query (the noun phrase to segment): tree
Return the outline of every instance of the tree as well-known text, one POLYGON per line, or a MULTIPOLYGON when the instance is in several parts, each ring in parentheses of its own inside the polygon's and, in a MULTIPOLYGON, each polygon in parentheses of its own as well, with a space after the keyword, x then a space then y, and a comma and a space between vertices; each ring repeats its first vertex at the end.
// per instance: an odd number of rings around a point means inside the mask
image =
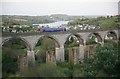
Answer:
POLYGON ((110 76, 117 76, 118 74, 117 70, 116 69, 116 64, 118 64, 120 60, 118 60, 119 53, 118 52, 118 44, 117 44, 113 42, 114 43, 107 43, 102 47, 98 47, 96 50, 96 54, 95 58, 97 59, 96 63, 97 61, 96 65, 97 63, 97 68, 100 68, 100 66, 103 67, 103 71, 109 75, 110 76))
POLYGON ((120 47, 120 40, 118 43, 114 42, 105 43, 103 46, 97 45, 96 49, 96 53, 92 56, 91 56, 84 61, 84 63, 80 64, 78 64, 78 66, 74 68, 73 76, 76 77, 120 77, 120 69, 119 71, 120 63, 120 55, 118 47, 120 47))
POLYGON ((120 53, 118 51, 118 44, 114 42, 110 43, 109 41, 109 43, 105 43, 104 46, 100 46, 100 45, 96 47, 96 51, 95 55, 87 59, 86 64, 86 68, 83 69, 87 69, 87 74, 91 74, 89 73, 88 72, 88 71, 95 73, 95 76, 105 76, 112 77, 116 77, 120 76, 119 72, 120 72, 118 69, 118 65, 120 64, 120 60, 119 59, 120 53), (102 74, 103 73, 105 74, 102 74))

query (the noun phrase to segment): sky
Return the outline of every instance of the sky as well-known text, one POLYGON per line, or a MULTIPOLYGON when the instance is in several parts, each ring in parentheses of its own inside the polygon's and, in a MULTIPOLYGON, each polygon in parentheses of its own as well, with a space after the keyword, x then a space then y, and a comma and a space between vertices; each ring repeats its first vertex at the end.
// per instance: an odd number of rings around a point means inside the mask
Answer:
POLYGON ((0 14, 1 15, 28 15, 37 16, 37 15, 39 16, 44 15, 59 14, 76 15, 118 15, 118 4, 119 0, 2 0, 0 3, 0 8, 1 6, 0 11, 1 9, 0 14))

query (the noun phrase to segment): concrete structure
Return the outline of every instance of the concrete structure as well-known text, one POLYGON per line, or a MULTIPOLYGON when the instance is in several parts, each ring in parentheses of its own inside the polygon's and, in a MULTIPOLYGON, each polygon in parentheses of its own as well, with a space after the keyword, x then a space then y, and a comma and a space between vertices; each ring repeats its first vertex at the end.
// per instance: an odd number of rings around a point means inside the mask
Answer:
MULTIPOLYGON (((6 42, 10 40, 8 39, 15 38, 21 38, 22 41, 24 41, 27 47, 28 51, 27 56, 28 60, 33 62, 34 64, 35 60, 35 54, 34 49, 36 45, 40 38, 44 37, 45 36, 54 40, 56 45, 55 51, 56 61, 62 61, 63 63, 64 59, 64 45, 67 40, 71 35, 75 35, 79 40, 79 60, 81 60, 81 62, 84 58, 85 51, 84 49, 86 48, 86 44, 88 37, 92 34, 94 34, 98 40, 98 43, 103 44, 104 42, 104 38, 105 38, 107 34, 111 33, 114 39, 114 40, 118 40, 119 39, 119 35, 118 31, 120 30, 116 29, 108 29, 106 30, 89 30, 85 31, 77 30, 62 32, 51 32, 47 33, 49 32, 35 33, 9 33, 10 34, 6 33, 5 35, 5 33, 0 37, 0 41, 2 41, 1 46, 6 42)), ((77 59, 73 60, 76 61, 76 60, 77 59)))

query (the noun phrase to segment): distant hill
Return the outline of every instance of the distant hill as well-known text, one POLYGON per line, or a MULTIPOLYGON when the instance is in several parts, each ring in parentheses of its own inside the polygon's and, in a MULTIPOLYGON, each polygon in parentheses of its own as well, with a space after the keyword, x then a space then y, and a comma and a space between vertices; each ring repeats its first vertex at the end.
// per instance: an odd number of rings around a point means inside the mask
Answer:
POLYGON ((94 16, 72 16, 64 14, 51 14, 53 15, 39 16, 30 16, 16 15, 0 15, 1 18, 2 16, 2 24, 5 26, 9 25, 9 26, 17 24, 18 25, 23 25, 24 24, 29 25, 43 23, 49 23, 59 21, 68 21, 75 20, 77 18, 91 18, 94 16))
POLYGON ((73 20, 77 18, 82 18, 82 16, 72 16, 64 14, 54 14, 50 15, 51 18, 56 21, 62 21, 60 20, 64 21, 68 21, 73 20))

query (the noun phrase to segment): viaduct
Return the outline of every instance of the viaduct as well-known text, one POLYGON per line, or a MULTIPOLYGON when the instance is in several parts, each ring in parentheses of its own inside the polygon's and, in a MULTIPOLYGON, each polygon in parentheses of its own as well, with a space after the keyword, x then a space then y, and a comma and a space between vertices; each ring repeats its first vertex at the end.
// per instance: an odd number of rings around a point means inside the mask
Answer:
POLYGON ((53 39, 55 43, 56 48, 55 49, 55 59, 58 61, 62 61, 63 63, 65 59, 64 54, 64 45, 65 43, 71 35, 75 35, 79 40, 79 53, 78 58, 81 60, 85 59, 84 58, 85 49, 87 41, 90 35, 92 34, 96 36, 98 43, 103 44, 104 44, 104 42, 106 35, 111 34, 111 35, 113 38, 113 40, 118 40, 120 38, 119 34, 119 30, 117 29, 108 29, 104 30, 78 30, 69 31, 61 32, 50 32, 34 33, 5 33, 0 36, 1 46, 6 42, 10 40, 12 38, 19 38, 26 44, 28 52, 27 50, 27 56, 29 60, 33 61, 34 64, 35 60, 35 54, 34 49, 38 41, 43 37, 47 37, 53 39))

